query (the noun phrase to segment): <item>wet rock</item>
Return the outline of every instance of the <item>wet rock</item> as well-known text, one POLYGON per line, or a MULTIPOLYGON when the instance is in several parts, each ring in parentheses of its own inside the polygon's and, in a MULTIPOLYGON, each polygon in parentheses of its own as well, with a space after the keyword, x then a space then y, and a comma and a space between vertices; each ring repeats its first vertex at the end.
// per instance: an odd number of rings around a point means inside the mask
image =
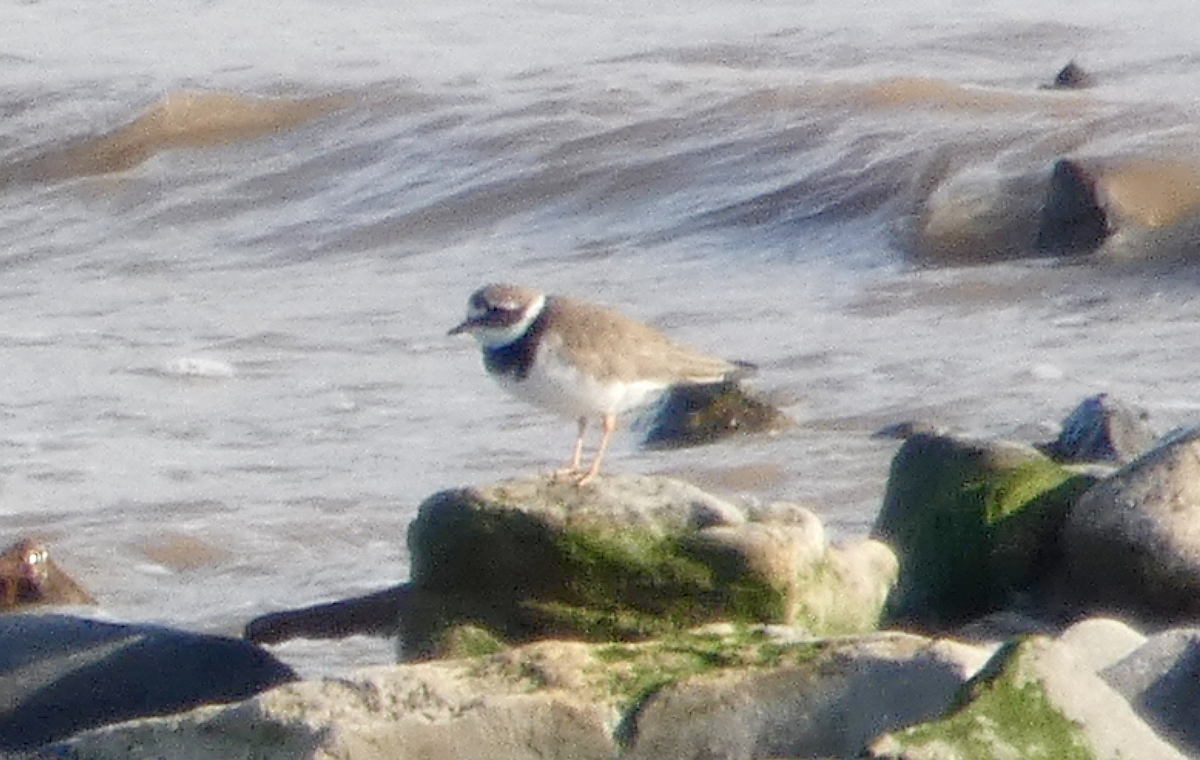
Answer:
POLYGON ((1064 421, 1060 435, 1055 441, 1041 447, 1044 452, 1057 461, 1067 463, 1095 462, 1124 464, 1132 461, 1151 448, 1157 436, 1148 425, 1148 412, 1128 406, 1103 393, 1088 398, 1079 404, 1064 421))
POLYGON ((1200 619, 1200 428, 1191 429, 1160 445, 1090 488, 1072 509, 1062 532, 1069 594, 1078 608, 1091 612, 1110 612, 1126 619, 1163 624, 1179 624, 1200 619))
POLYGON ((884 502, 871 536, 891 546, 900 560, 900 576, 887 604, 886 623, 927 630, 944 630, 1005 607, 1053 571, 1059 560, 1059 531, 1073 502, 1096 478, 1066 470, 1029 446, 1005 442, 982 442, 950 437, 917 434, 903 444, 893 460, 884 502))
POLYGON ((583 489, 544 478, 508 482, 485 489, 463 489, 436 494, 423 504, 409 531, 412 597, 400 616, 401 658, 436 656, 446 635, 461 624, 482 628, 511 643, 553 637, 593 640, 624 640, 650 637, 714 621, 809 624, 815 633, 872 629, 897 569, 889 549, 874 542, 844 548, 828 546, 819 519, 801 507, 774 510, 776 522, 749 522, 744 511, 681 482, 660 478, 606 477, 583 489))
POLYGON ((913 257, 925 264, 947 266, 975 265, 1027 258, 1045 254, 1038 251, 1035 245, 1039 235, 1039 220, 1046 183, 1045 171, 1001 169, 990 165, 966 166, 941 177, 921 183, 931 185, 920 197, 908 223, 901 227, 903 243, 913 257))
POLYGON ((1200 166, 1189 158, 1166 155, 1117 155, 1100 157, 1063 157, 1050 159, 1050 169, 1034 163, 1024 167, 994 160, 964 166, 930 167, 930 175, 914 183, 913 211, 898 224, 899 240, 913 258, 929 264, 961 266, 1034 257, 1090 257, 1103 262, 1172 262, 1193 260, 1197 255, 1196 238, 1200 223, 1200 166))
MULTIPOLYGON (((1190 159, 1147 155, 1064 160, 1057 163, 1055 176, 1069 181, 1050 185, 1045 207, 1061 203, 1066 219, 1071 208, 1077 208, 1077 239, 1083 242, 1078 252, 1085 252, 1090 243, 1088 230, 1097 231, 1103 216, 1104 233, 1094 252, 1097 257, 1106 261, 1170 262, 1194 259, 1196 255, 1195 237, 1200 223, 1200 167, 1190 159)), ((1064 229, 1065 240, 1070 241, 1069 228, 1064 229)))
POLYGON ((795 424, 773 405, 752 396, 735 381, 716 384, 678 386, 670 391, 654 415, 643 443, 650 448, 678 448, 708 444, 733 435, 757 433, 776 433, 795 424))
POLYGON ((93 605, 97 602, 86 590, 66 574, 54 561, 46 545, 34 539, 26 538, 17 541, 0 555, 0 613, 27 607, 42 605, 93 605))
POLYGON ((78 736, 63 749, 77 760, 160 758, 195 760, 235 757, 376 760, 491 758, 657 758, 804 756, 817 752, 847 756, 880 731, 937 715, 988 656, 988 650, 908 635, 884 634, 825 642, 808 640, 802 630, 773 627, 760 629, 703 629, 663 640, 632 644, 542 642, 484 657, 365 669, 347 678, 286 685, 237 705, 200 708, 183 715, 139 721, 78 736))
POLYGON ((1095 78, 1081 67, 1074 61, 1069 61, 1056 75, 1053 81, 1049 84, 1044 86, 1044 89, 1068 90, 1086 89, 1095 86, 1095 78))
POLYGON ((65 738, 79 731, 138 717, 176 713, 202 704, 236 701, 296 678, 291 669, 247 642, 144 625, 115 624, 58 615, 12 615, 0 617, 0 750, 21 750, 65 738))
POLYGON ((889 424, 873 433, 872 437, 884 439, 906 440, 917 435, 927 435, 931 436, 948 435, 950 431, 943 426, 934 422, 915 420, 889 424))
POLYGON ((400 617, 408 606, 413 590, 405 584, 378 592, 325 604, 267 614, 256 618, 246 625, 243 635, 247 640, 259 644, 274 644, 294 638, 334 639, 357 635, 369 635, 389 637, 395 634, 400 617))
POLYGON ((1054 164, 1045 192, 1045 199, 1039 215, 1036 246, 1039 251, 1061 255, 1089 254, 1097 251, 1109 233, 1108 217, 1100 202, 1094 178, 1078 163, 1069 159, 1061 159, 1054 164))
POLYGON ((1178 760, 1185 757, 1142 722, 1127 702, 1065 647, 1045 637, 1035 637, 1003 647, 960 693, 957 707, 939 719, 887 734, 872 743, 866 755, 875 758, 904 758, 908 760, 982 760, 1037 757, 1070 758, 1110 758, 1114 760, 1178 760))

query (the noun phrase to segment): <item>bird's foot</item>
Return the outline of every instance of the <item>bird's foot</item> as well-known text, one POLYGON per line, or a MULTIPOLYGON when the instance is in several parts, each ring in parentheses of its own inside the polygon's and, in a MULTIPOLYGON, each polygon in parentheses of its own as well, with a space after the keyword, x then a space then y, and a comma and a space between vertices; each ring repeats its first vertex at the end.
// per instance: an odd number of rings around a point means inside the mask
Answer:
POLYGON ((551 478, 556 482, 568 483, 580 487, 587 485, 595 481, 598 476, 598 472, 594 471, 583 471, 578 468, 564 467, 553 472, 551 478))

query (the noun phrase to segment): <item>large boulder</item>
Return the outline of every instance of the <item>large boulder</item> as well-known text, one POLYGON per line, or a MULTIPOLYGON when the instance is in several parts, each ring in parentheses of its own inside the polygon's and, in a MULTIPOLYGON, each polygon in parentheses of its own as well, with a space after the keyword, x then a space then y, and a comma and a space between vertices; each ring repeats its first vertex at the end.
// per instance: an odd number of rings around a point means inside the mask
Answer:
POLYGON ((10 615, 0 617, 0 750, 25 749, 64 738, 82 730, 143 716, 164 715, 183 711, 201 704, 236 701, 296 678, 292 670, 261 649, 244 641, 143 625, 124 625, 58 615, 10 615))
POLYGON ((485 488, 458 489, 435 494, 423 503, 409 530, 412 592, 400 617, 401 659, 437 655, 447 634, 462 624, 485 629, 512 643, 551 637, 609 640, 645 638, 713 621, 806 624, 817 634, 872 630, 897 568, 889 550, 874 542, 842 548, 828 546, 820 521, 810 510, 790 505, 761 510, 754 521, 741 509, 679 481, 662 478, 608 476, 583 489, 547 477, 512 481, 485 488))
POLYGON ((1177 435, 1090 488, 1071 511, 1063 531, 1069 599, 1083 611, 1108 611, 1130 619, 1163 624, 1173 624, 1200 619, 1200 427, 1177 435))
POLYGON ((628 758, 742 758, 809 755, 812 751, 848 757, 876 733, 941 714, 956 692, 988 657, 988 650, 908 635, 885 634, 825 641, 810 640, 801 629, 726 627, 649 642, 617 644, 541 642, 484 657, 369 668, 345 678, 286 685, 236 705, 200 708, 179 716, 142 720, 80 735, 61 749, 75 760, 133 760, 168 757, 178 760, 224 760, 231 757, 289 760, 440 760, 566 758, 574 760, 628 758))
POLYGON ((1029 445, 1005 442, 986 442, 919 433, 908 438, 894 458, 882 508, 871 534, 893 548, 900 560, 900 576, 888 602, 886 620, 891 624, 930 630, 947 629, 1006 606, 1052 572, 1059 559, 1059 531, 1073 502, 1096 478, 1061 467, 1029 445))
POLYGON ((956 707, 938 719, 887 734, 872 742, 867 756, 875 758, 903 758, 907 760, 1004 760, 1039 757, 1061 760, 1182 760, 1185 756, 1146 725, 1126 702, 1067 647, 1045 637, 1034 637, 1004 646, 961 692, 956 707))

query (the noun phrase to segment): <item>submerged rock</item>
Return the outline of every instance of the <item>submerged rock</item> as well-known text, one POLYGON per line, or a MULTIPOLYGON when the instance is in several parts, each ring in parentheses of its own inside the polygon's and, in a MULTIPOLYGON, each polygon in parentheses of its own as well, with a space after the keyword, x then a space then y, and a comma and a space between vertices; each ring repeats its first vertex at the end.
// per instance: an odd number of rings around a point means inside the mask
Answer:
POLYGON ((1070 90, 1091 88, 1095 83, 1095 78, 1074 61, 1069 61, 1056 75, 1054 79, 1045 89, 1063 89, 1070 90))
POLYGON ((950 437, 919 434, 907 439, 893 460, 884 503, 871 535, 892 547, 901 562, 898 582, 887 603, 886 623, 941 631, 1001 608, 1049 574, 1058 562, 1060 529, 1073 502, 1096 478, 1066 470, 1029 446, 1005 442, 981 442, 950 437))
POLYGON ((139 717, 171 714, 203 704, 236 701, 296 678, 294 672, 267 653, 246 642, 146 625, 115 624, 58 615, 13 615, 0 617, 0 750, 26 749, 64 738, 82 730, 139 717))

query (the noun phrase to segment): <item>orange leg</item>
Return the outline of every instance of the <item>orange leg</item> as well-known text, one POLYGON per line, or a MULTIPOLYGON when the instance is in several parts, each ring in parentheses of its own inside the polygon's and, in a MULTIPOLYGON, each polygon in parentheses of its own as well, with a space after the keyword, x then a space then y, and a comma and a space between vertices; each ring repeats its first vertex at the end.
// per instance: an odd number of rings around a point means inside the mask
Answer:
POLYGON ((582 486, 587 484, 596 478, 600 470, 601 464, 616 426, 616 417, 612 414, 604 414, 603 419, 603 433, 593 462, 587 473, 577 480, 577 485, 582 486))
POLYGON ((555 472, 555 477, 567 477, 575 475, 580 472, 582 465, 582 455, 584 443, 584 435, 587 425, 587 419, 584 415, 578 418, 578 436, 574 448, 572 459, 568 466, 555 472))

